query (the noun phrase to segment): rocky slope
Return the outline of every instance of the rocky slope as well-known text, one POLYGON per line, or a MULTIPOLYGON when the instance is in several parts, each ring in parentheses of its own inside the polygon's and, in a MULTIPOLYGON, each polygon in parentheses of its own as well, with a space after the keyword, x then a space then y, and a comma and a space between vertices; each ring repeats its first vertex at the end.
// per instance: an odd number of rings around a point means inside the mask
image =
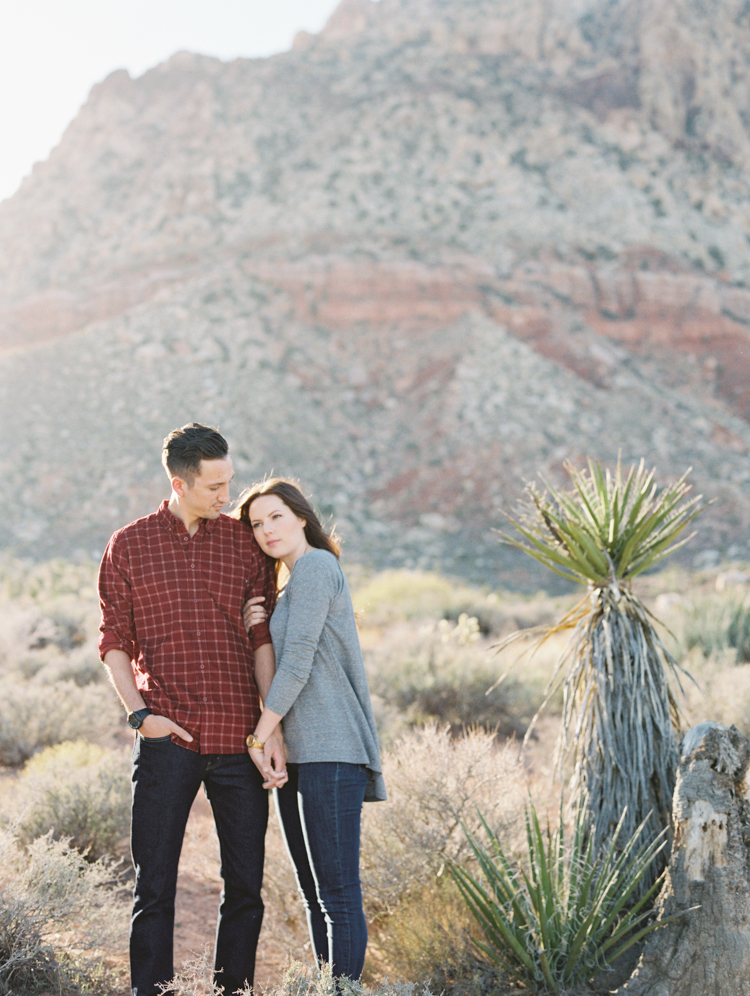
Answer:
POLYGON ((496 580, 510 561, 490 531, 537 471, 559 480, 563 459, 647 459, 666 481, 692 464, 699 489, 718 498, 701 530, 700 544, 743 557, 750 537, 750 385, 749 8, 737 0, 567 0, 344 0, 320 36, 299 35, 292 52, 264 60, 220 61, 183 53, 134 81, 121 71, 99 84, 53 154, 0 209, 0 375, 7 444, 0 481, 7 513, 0 530, 4 544, 25 555, 91 555, 116 525, 151 508, 165 490, 157 459, 160 438, 190 417, 219 423, 234 445, 241 483, 272 469, 300 476, 345 533, 351 557, 437 567, 496 580))

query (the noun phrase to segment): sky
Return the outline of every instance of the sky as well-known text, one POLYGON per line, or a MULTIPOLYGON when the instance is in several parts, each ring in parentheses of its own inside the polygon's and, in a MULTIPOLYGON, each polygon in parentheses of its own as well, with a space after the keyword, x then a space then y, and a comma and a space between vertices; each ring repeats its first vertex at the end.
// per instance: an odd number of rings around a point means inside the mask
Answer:
POLYGON ((117 69, 126 68, 134 78, 183 49, 229 60, 238 57, 263 57, 290 49, 295 34, 300 30, 318 33, 340 0, 7 0, 3 7, 0 40, 0 201, 13 194, 36 161, 45 160, 85 101, 92 86, 117 69))

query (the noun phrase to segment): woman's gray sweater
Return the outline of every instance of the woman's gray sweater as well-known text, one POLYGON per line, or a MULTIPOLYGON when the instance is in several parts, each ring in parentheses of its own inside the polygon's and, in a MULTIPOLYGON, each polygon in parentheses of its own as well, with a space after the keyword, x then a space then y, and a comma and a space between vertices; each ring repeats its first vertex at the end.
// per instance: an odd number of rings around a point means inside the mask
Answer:
POLYGON ((370 774, 365 801, 384 800, 386 795, 380 760, 379 745, 349 587, 336 557, 327 551, 314 548, 296 561, 270 621, 270 628, 276 659, 276 674, 265 702, 268 708, 284 717, 283 729, 289 760, 296 763, 338 761, 367 765, 370 774))

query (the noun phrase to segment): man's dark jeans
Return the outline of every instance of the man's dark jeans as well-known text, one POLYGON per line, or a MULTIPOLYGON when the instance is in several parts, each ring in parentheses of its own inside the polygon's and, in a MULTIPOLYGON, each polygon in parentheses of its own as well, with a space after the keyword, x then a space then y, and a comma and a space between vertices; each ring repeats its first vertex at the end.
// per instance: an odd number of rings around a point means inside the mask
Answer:
POLYGON ((261 893, 268 798, 259 773, 247 754, 202 755, 172 743, 169 738, 146 739, 137 735, 133 755, 133 793, 131 846, 136 875, 130 942, 131 978, 133 996, 159 996, 159 983, 166 983, 174 977, 173 940, 177 871, 187 818, 202 782, 213 810, 220 846, 221 872, 224 882, 217 929, 215 953, 216 982, 228 994, 253 981, 256 949, 263 916, 261 893))
POLYGON ((306 909, 311 938, 317 961, 331 963, 333 975, 359 979, 364 964, 367 941, 367 926, 363 911, 359 867, 361 812, 369 773, 364 765, 340 762, 288 763, 289 782, 277 792, 277 802, 283 831, 306 909))

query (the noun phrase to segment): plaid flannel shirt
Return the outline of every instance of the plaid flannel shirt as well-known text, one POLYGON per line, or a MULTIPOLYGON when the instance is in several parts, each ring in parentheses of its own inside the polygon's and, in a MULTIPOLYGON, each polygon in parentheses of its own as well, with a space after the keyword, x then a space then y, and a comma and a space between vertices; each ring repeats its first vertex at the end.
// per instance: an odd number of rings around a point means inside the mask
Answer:
POLYGON ((99 593, 102 616, 99 652, 102 659, 112 648, 124 651, 132 661, 136 683, 148 707, 155 713, 166 716, 191 733, 195 740, 190 744, 173 735, 173 742, 201 753, 239 753, 245 750, 245 736, 255 728, 261 708, 254 678, 254 649, 271 642, 267 623, 252 628, 249 638, 242 621, 242 606, 249 597, 264 595, 269 618, 275 603, 275 578, 273 562, 262 553, 249 527, 225 515, 203 520, 191 538, 183 522, 170 513, 166 500, 156 512, 127 525, 113 535, 104 553, 99 574, 99 593))

